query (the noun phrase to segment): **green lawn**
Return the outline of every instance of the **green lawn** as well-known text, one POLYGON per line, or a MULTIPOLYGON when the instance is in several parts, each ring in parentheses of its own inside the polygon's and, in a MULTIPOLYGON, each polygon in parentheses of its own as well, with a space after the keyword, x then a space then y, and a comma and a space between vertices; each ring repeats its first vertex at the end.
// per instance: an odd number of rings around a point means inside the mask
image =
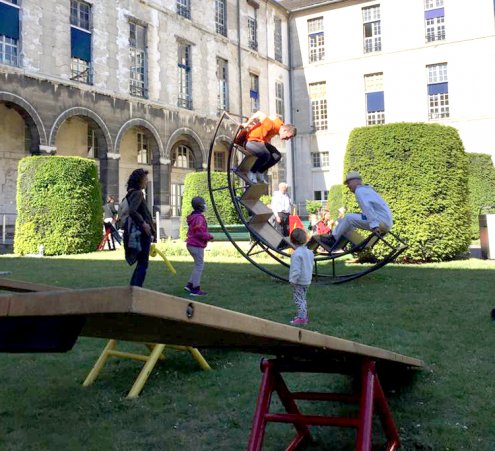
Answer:
MULTIPOLYGON (((210 350, 203 353, 215 371, 202 373, 190 357, 182 353, 174 353, 154 371, 140 397, 131 401, 124 398, 141 366, 137 362, 111 360, 93 387, 83 388, 81 384, 104 345, 104 340, 81 338, 70 353, 58 355, 0 355, 2 374, 0 389, 0 450, 244 450, 247 441, 260 378, 259 355, 210 350)), ((495 447, 495 325, 488 314, 495 305, 495 261, 464 260, 455 262, 417 266, 389 266, 362 279, 341 286, 313 285, 309 293, 310 329, 384 348, 423 359, 428 366, 410 384, 390 395, 390 403, 406 450, 462 450, 493 451, 495 447)), ((239 258, 223 258, 208 253, 202 286, 211 294, 204 300, 210 304, 277 321, 287 323, 294 313, 290 287, 274 281, 239 258)), ((117 251, 62 258, 34 258, 0 257, 0 271, 11 270, 11 278, 70 287, 90 287, 127 285, 131 271, 123 260, 123 254, 117 251)), ((173 277, 157 259, 151 263, 145 287, 181 296, 186 295, 182 288, 192 268, 191 258, 170 257, 179 274, 173 277)), ((314 428, 315 450, 353 450, 353 431, 332 428, 314 428)), ((303 384, 326 390, 345 388, 349 383, 340 376, 310 375, 289 375, 290 389, 303 384)), ((265 450, 283 450, 294 433, 289 425, 269 425, 265 443, 265 450)), ((325 406, 317 404, 312 412, 321 413, 325 406)))

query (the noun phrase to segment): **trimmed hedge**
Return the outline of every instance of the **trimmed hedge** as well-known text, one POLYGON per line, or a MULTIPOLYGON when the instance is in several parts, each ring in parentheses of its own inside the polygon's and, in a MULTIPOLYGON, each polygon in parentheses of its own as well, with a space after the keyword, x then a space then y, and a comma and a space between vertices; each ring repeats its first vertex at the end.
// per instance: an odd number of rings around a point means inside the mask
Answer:
POLYGON ((96 165, 92 160, 75 157, 47 156, 33 156, 24 158, 19 163, 17 190, 17 214, 14 248, 15 252, 21 254, 38 253, 40 244, 44 246, 44 255, 58 255, 83 253, 95 251, 102 237, 103 223, 102 200, 96 165))
POLYGON ((338 209, 344 206, 344 198, 343 194, 344 186, 345 185, 340 184, 334 185, 330 188, 328 196, 328 209, 330 213, 332 219, 337 219, 339 214, 338 209))
POLYGON ((469 163, 469 176, 468 180, 469 192, 469 200, 471 215, 471 239, 479 239, 479 216, 480 208, 486 206, 495 206, 495 169, 490 155, 479 153, 468 153, 469 163))
MULTIPOLYGON (((394 230, 409 243, 409 247, 401 258, 406 261, 420 262, 449 260, 467 251, 470 240, 470 219, 468 200, 468 159, 461 140, 456 129, 438 124, 412 123, 395 123, 354 129, 350 134, 344 164, 345 173, 351 170, 359 171, 362 175, 364 182, 373 186, 389 204, 394 216, 394 230)), ((350 211, 357 211, 357 205, 352 192, 345 192, 345 199, 350 211)), ((383 254, 384 250, 377 247, 376 254, 383 254)))
POLYGON ((322 207, 322 202, 317 200, 306 200, 305 206, 308 213, 309 214, 315 214, 319 213, 322 207))
MULTIPOLYGON (((184 240, 187 235, 187 223, 186 218, 192 211, 191 200, 198 195, 204 198, 208 207, 205 216, 209 224, 219 224, 211 203, 208 187, 208 173, 204 172, 195 172, 187 174, 185 181, 183 198, 182 203, 180 227, 180 238, 184 240)), ((228 188, 214 192, 216 206, 225 224, 236 224, 240 223, 239 218, 231 199, 228 188)), ((227 172, 214 172, 211 174, 213 187, 227 187, 227 172)))

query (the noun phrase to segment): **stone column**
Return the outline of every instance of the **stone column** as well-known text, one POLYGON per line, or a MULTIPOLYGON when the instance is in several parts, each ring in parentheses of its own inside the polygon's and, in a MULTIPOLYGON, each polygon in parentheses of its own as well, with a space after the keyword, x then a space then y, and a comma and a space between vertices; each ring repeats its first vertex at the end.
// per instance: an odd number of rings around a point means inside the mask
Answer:
POLYGON ((119 164, 120 154, 111 153, 107 152, 106 157, 100 160, 100 178, 102 189, 102 194, 104 201, 108 195, 112 195, 116 200, 116 202, 119 202, 119 164))
POLYGON ((170 235, 170 229, 169 225, 171 212, 170 201, 171 160, 160 157, 158 162, 153 164, 153 179, 154 201, 154 215, 159 211, 160 223, 160 239, 170 235))

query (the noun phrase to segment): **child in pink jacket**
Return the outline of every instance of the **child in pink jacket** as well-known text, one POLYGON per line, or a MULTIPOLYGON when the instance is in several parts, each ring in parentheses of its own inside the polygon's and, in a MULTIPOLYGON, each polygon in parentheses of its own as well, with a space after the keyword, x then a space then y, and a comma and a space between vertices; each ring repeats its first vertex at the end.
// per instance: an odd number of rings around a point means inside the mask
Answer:
POLYGON ((194 197, 192 200, 192 206, 194 210, 187 218, 188 229, 186 241, 188 250, 194 260, 194 267, 188 282, 184 288, 187 291, 193 296, 205 296, 208 294, 200 289, 200 282, 204 264, 204 250, 207 246, 207 242, 213 240, 213 236, 208 233, 207 223, 203 213, 206 209, 206 205, 205 200, 201 197, 194 197))

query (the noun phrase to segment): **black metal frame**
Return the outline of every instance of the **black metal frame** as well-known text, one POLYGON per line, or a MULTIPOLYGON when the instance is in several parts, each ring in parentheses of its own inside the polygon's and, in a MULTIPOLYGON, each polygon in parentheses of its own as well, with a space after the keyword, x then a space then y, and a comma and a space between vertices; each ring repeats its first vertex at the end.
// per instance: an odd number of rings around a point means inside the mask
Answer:
MULTIPOLYGON (((290 253, 274 248, 264 241, 263 237, 251 229, 249 225, 249 219, 244 216, 237 192, 240 188, 235 186, 234 180, 241 179, 233 172, 233 164, 239 151, 233 139, 229 143, 227 165, 227 186, 213 187, 211 176, 212 170, 213 150, 218 133, 225 119, 227 119, 237 126, 234 134, 234 138, 240 130, 239 121, 235 117, 242 119, 241 117, 224 111, 220 117, 211 142, 209 150, 207 170, 208 182, 211 204, 222 230, 240 254, 253 265, 270 276, 281 281, 288 282, 288 271, 290 264, 284 258, 290 259, 290 253), (216 205, 214 193, 228 188, 233 203, 240 220, 252 237, 251 246, 247 252, 240 247, 229 232, 216 205), (287 270, 285 275, 277 274, 262 264, 254 260, 254 256, 265 253, 287 270)), ((347 243, 341 252, 320 252, 316 254, 314 275, 315 281, 328 282, 336 284, 347 282, 359 278, 376 270, 395 260, 398 256, 406 250, 408 246, 406 242, 392 232, 388 232, 399 244, 395 246, 381 235, 372 233, 357 244, 347 243), (347 255, 357 253, 375 246, 379 242, 383 243, 391 250, 384 258, 372 266, 357 272, 337 276, 335 262, 347 255), (332 274, 318 272, 318 263, 332 261, 332 274)))

